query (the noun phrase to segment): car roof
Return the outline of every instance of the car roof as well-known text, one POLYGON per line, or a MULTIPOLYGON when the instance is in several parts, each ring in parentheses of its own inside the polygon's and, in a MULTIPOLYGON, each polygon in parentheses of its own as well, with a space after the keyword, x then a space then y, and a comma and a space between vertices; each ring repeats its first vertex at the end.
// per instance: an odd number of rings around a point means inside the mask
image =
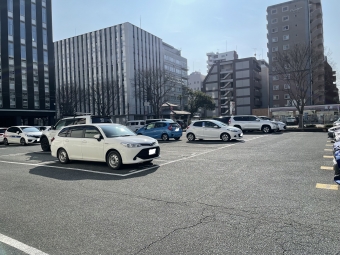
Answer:
POLYGON ((72 125, 65 126, 61 129, 72 127, 90 126, 100 126, 98 127, 103 126, 122 126, 126 127, 124 125, 116 123, 90 123, 86 124, 82 124, 72 125))

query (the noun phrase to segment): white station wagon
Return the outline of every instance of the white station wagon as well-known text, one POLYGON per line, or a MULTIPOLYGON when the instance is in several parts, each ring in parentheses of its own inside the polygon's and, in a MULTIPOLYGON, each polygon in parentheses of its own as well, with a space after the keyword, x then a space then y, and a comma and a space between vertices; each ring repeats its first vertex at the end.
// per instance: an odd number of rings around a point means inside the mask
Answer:
POLYGON ((71 160, 79 160, 105 162, 113 169, 119 169, 124 164, 149 163, 154 159, 159 157, 160 153, 160 149, 157 140, 146 136, 137 135, 125 126, 118 124, 86 124, 84 125, 75 125, 62 128, 58 134, 52 139, 51 148, 51 152, 52 156, 57 157, 60 163, 66 164, 71 160))

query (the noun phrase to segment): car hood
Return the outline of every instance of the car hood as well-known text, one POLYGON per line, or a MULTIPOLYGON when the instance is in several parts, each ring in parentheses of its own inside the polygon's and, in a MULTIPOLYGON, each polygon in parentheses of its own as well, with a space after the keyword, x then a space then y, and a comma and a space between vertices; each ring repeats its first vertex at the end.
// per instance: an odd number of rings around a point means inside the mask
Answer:
POLYGON ((241 131, 241 129, 234 127, 228 126, 226 127, 222 127, 222 129, 225 129, 233 131, 241 131))
POLYGON ((285 125, 285 123, 278 121, 271 121, 276 124, 285 125))
POLYGON ((27 135, 41 136, 42 134, 42 132, 22 132, 27 135))
POLYGON ((106 140, 114 142, 112 141, 118 142, 116 141, 131 143, 152 143, 156 142, 157 144, 157 140, 154 139, 150 137, 142 135, 131 136, 119 137, 109 138, 106 140))

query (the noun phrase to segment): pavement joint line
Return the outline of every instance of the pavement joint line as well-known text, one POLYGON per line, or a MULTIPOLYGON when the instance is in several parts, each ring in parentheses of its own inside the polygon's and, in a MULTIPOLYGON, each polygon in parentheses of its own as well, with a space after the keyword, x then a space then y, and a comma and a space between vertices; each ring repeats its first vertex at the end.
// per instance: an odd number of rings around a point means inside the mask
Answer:
POLYGON ((330 144, 327 144, 324 146, 329 146, 330 147, 334 145, 330 144))
POLYGON ((324 155, 323 158, 333 158, 333 156, 324 155))
POLYGON ((323 170, 333 170, 333 167, 327 166, 321 166, 320 169, 323 170))
POLYGON ((334 190, 338 190, 339 185, 327 184, 317 183, 316 186, 316 188, 323 189, 334 190))
POLYGON ((27 245, 21 242, 4 235, 0 233, 0 242, 4 243, 19 250, 28 254, 29 255, 49 255, 37 249, 27 245))
MULTIPOLYGON (((43 165, 44 167, 49 168, 65 169, 66 170, 80 171, 98 174, 126 177, 127 176, 138 173, 150 170, 159 166, 162 166, 181 161, 189 159, 198 156, 206 154, 212 152, 227 148, 228 147, 234 146, 238 144, 239 143, 235 143, 229 145, 223 146, 219 148, 207 151, 190 156, 167 162, 162 164, 139 170, 125 174, 119 174, 103 172, 100 172, 89 170, 77 168, 62 167, 56 166, 43 165)), ((0 161, 0 163, 14 164, 23 165, 38 166, 42 166, 42 164, 23 163, 17 162, 4 161, 0 161)), ((250 141, 263 137, 267 137, 265 136, 260 136, 244 141, 250 141)))
POLYGON ((324 149, 324 151, 333 151, 333 149, 324 149))

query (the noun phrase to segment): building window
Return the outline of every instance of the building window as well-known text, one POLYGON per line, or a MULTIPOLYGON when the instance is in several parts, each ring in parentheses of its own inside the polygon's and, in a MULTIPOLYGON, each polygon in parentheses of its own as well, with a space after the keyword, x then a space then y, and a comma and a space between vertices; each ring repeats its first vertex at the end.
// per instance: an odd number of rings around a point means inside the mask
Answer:
POLYGON ((278 37, 273 37, 272 40, 272 42, 278 42, 278 37))
POLYGON ((272 67, 272 71, 276 71, 278 69, 276 67, 272 67))
POLYGON ((289 35, 283 35, 283 40, 289 40, 289 35))
POLYGON ((9 18, 8 21, 8 35, 13 36, 13 19, 9 18))
POLYGON ((279 100, 279 95, 273 95, 273 100, 279 100))
POLYGON ((288 84, 284 84, 284 89, 290 89, 290 85, 288 84))
POLYGON ((272 52, 274 52, 278 51, 278 47, 276 46, 277 47, 272 47, 272 52))
POLYGON ((273 90, 279 90, 279 85, 273 85, 273 90))
POLYGON ((37 4, 33 3, 31 5, 31 16, 32 20, 36 20, 36 5, 37 4))
POLYGON ((8 53, 9 57, 14 57, 14 46, 12 42, 9 42, 8 45, 8 53))
POLYGON ((282 21, 288 21, 289 20, 289 16, 283 16, 282 19, 282 21))
POLYGON ((284 99, 290 99, 290 95, 288 94, 284 94, 284 99))
POLYGON ((21 39, 25 39, 26 37, 25 36, 26 32, 25 27, 25 23, 21 22, 20 23, 20 37, 21 39))
POLYGON ((277 61, 277 57, 275 56, 273 56, 272 59, 272 61, 277 61))
POLYGON ((272 108, 277 108, 281 106, 276 104, 272 106, 274 107, 272 108))
POLYGON ((38 62, 37 49, 35 48, 33 48, 33 62, 38 62))
POLYGON ((13 0, 7 0, 8 10, 8 12, 12 12, 13 14, 13 0))
POLYGON ((272 9, 271 12, 271 14, 276 14, 277 13, 277 9, 272 9))
POLYGON ((42 8, 42 22, 46 24, 47 23, 46 8, 42 8))
POLYGON ((275 18, 271 20, 271 23, 274 24, 278 22, 278 20, 279 19, 275 18))
POLYGON ((49 52, 45 51, 43 53, 44 60, 44 64, 47 65, 48 65, 48 53, 49 52))
POLYGON ((24 17, 25 15, 25 0, 20 0, 20 15, 24 17))
POLYGON ((287 45, 283 45, 283 50, 288 50, 289 48, 289 44, 287 45))
POLYGON ((25 45, 21 45, 21 57, 22 59, 26 59, 26 46, 25 45))
POLYGON ((290 74, 285 74, 284 77, 285 80, 289 80, 290 78, 290 74))
POLYGON ((283 26, 282 30, 285 31, 289 30, 289 25, 285 25, 287 26, 283 26))
POLYGON ((289 10, 288 6, 284 6, 283 8, 282 6, 282 12, 285 12, 289 10))
POLYGON ((43 44, 46 45, 47 45, 47 30, 45 29, 43 29, 43 44))
POLYGON ((274 29, 273 27, 271 31, 273 32, 271 33, 275 33, 278 32, 278 28, 276 27, 274 29))
POLYGON ((32 26, 32 40, 33 42, 37 42, 37 35, 36 26, 32 26))
POLYGON ((274 81, 279 80, 279 76, 278 75, 274 75, 273 78, 273 80, 276 80, 274 81))

